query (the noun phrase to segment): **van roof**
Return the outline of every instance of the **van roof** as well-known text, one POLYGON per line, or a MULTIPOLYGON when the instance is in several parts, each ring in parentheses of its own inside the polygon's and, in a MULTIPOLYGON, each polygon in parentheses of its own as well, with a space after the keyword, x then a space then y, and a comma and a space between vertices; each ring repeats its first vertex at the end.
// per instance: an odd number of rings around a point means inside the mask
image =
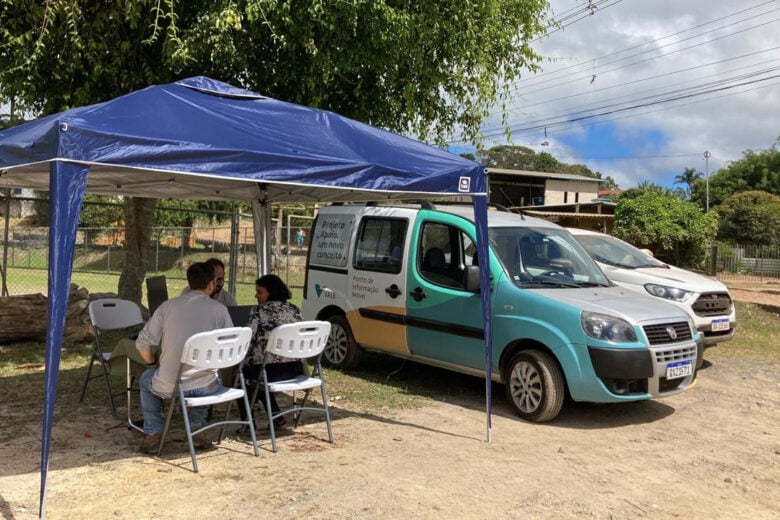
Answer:
MULTIPOLYGON (((547 220, 502 210, 491 207, 488 212, 488 219, 489 227, 546 227, 557 228, 561 226, 547 220)), ((469 204, 435 204, 432 210, 455 215, 474 223, 474 213, 473 206, 469 204)), ((380 204, 380 208, 396 208, 407 211, 416 212, 427 209, 418 204, 380 204)), ((320 209, 328 213, 338 213, 339 209, 354 208, 346 212, 352 213, 362 208, 370 207, 365 205, 348 205, 336 205, 320 209)))

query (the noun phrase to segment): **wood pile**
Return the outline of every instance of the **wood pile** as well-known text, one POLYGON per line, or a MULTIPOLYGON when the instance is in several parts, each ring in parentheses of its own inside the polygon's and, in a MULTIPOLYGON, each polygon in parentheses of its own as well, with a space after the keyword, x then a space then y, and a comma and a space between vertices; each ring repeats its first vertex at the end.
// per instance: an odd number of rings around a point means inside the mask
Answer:
MULTIPOLYGON (((0 297, 0 344, 25 341, 45 341, 47 326, 47 297, 39 293, 0 297)), ((93 340, 94 333, 88 313, 89 295, 88 289, 80 288, 75 284, 71 284, 66 315, 66 320, 63 343, 80 343, 93 340)))

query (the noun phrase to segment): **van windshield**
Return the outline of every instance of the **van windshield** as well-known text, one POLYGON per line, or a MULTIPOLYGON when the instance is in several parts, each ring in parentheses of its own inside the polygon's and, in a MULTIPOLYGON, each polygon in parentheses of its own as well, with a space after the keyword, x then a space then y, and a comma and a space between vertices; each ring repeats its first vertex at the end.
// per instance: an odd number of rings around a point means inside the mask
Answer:
POLYGON ((532 227, 499 227, 489 229, 491 246, 500 259, 510 279, 519 285, 528 288, 540 286, 567 287, 610 286, 609 282, 595 263, 577 241, 564 228, 532 227))

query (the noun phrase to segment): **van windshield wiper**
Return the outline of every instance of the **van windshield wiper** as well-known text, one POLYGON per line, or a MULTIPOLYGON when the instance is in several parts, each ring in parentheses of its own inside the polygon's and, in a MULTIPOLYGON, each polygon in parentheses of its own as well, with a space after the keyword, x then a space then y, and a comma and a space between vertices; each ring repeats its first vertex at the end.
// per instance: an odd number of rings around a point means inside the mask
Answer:
POLYGON ((523 285, 527 285, 534 284, 554 286, 561 287, 567 287, 578 288, 582 286, 575 282, 564 281, 558 278, 551 277, 547 276, 543 277, 535 276, 533 280, 524 282, 523 281, 523 285))

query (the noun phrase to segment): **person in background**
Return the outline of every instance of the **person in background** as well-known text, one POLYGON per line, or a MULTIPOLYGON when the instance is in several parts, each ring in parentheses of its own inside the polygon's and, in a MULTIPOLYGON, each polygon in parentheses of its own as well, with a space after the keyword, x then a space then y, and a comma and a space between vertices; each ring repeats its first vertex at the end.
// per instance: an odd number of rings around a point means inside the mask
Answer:
MULTIPOLYGON (((248 362, 244 366, 244 378, 258 381, 261 377, 262 363, 265 358, 268 381, 279 381, 293 378, 303 372, 303 366, 301 360, 291 360, 266 352, 266 347, 269 334, 272 330, 280 325, 302 321, 302 315, 300 309, 289 301, 292 295, 289 289, 277 275, 267 274, 257 279, 255 283, 256 289, 256 297, 258 304, 250 313, 248 326, 254 330, 247 358, 248 362)), ((271 394, 271 403, 272 413, 279 412, 279 407, 273 394, 271 394)), ((274 420, 274 427, 284 426, 285 422, 284 416, 274 420)))
MULTIPOLYGON (((204 262, 211 265, 212 265, 215 273, 215 288, 211 298, 226 306, 236 306, 237 304, 235 297, 227 291, 223 290, 225 278, 225 267, 223 262, 217 258, 210 258, 204 262)), ((189 287, 185 287, 181 294, 185 294, 191 290, 189 287)))
MULTIPOLYGON (((142 453, 156 453, 159 447, 165 422, 162 412, 162 398, 170 398, 175 390, 184 343, 194 334, 233 326, 227 308, 210 297, 215 288, 215 275, 213 265, 201 261, 191 265, 186 272, 190 291, 162 303, 140 332, 136 341, 136 347, 149 368, 139 377, 140 398, 144 421, 143 429, 145 434, 141 447, 142 453), (152 348, 161 346, 158 360, 152 348)), ((185 397, 200 397, 215 394, 223 389, 216 370, 185 367, 181 378, 185 397)), ((206 425, 207 407, 192 409, 189 415, 193 431, 206 425)), ((196 448, 208 448, 213 444, 205 431, 193 436, 193 443, 196 448)))

